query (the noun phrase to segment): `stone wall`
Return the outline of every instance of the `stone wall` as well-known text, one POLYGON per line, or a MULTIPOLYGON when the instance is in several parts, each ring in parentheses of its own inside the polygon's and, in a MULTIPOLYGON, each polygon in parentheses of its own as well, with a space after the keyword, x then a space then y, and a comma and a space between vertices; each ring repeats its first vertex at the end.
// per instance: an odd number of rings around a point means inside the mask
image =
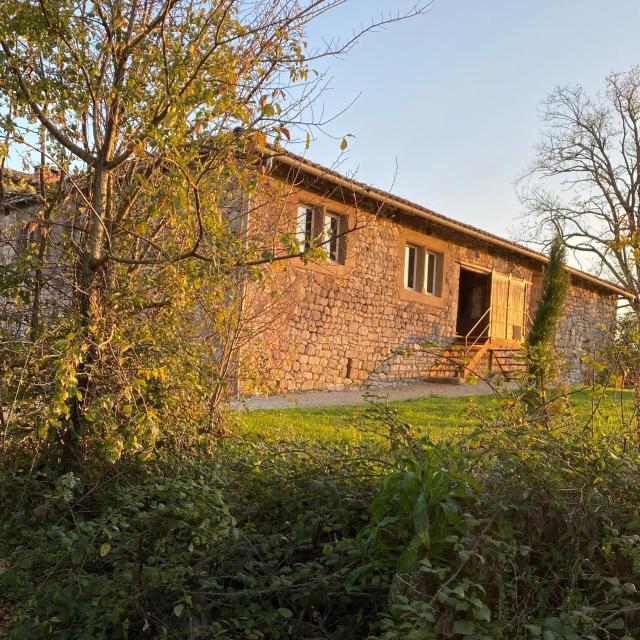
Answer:
POLYGON ((0 210, 0 265, 6 265, 15 260, 18 251, 26 239, 26 225, 31 217, 30 209, 16 209, 5 213, 0 210))
MULTIPOLYGON (((262 362, 261 374, 273 391, 336 389, 368 380, 374 372, 384 371, 385 363, 400 357, 396 354, 420 344, 447 345, 455 336, 458 299, 458 281, 461 262, 499 271, 532 282, 527 294, 529 307, 535 306, 536 282, 540 282, 541 264, 471 237, 437 229, 412 217, 375 214, 344 203, 333 194, 331 199, 299 188, 287 193, 285 206, 280 201, 272 214, 269 204, 254 208, 250 225, 256 235, 266 219, 271 233, 281 224, 292 226, 298 202, 323 207, 328 210, 348 216, 351 226, 360 228, 347 236, 347 257, 344 264, 304 263, 296 259, 278 267, 269 278, 249 291, 250 308, 260 319, 262 330, 257 332, 249 353, 239 355, 241 364, 262 362), (403 248, 406 242, 416 243, 442 255, 440 292, 437 296, 408 291, 403 286, 403 248), (271 300, 279 296, 285 300, 276 312, 259 312, 271 300)), ((585 370, 580 360, 583 346, 595 344, 605 336, 594 328, 597 323, 611 324, 615 316, 615 299, 601 291, 574 285, 558 336, 558 347, 566 352, 571 382, 576 382, 585 370)), ((254 373, 247 368, 240 390, 249 394, 253 387, 247 381, 254 373)), ((407 380, 417 376, 408 358, 404 369, 407 380)), ((415 359, 417 368, 424 364, 423 360, 415 359)))
MULTIPOLYGON (((615 322, 617 304, 615 295, 594 287, 573 277, 568 291, 563 314, 560 320, 556 335, 556 350, 561 357, 560 372, 563 379, 573 384, 591 380, 593 375, 592 367, 589 362, 591 356, 597 356, 610 340, 615 322)), ((531 292, 530 315, 534 314, 541 294, 542 272, 534 273, 531 292)))
POLYGON ((593 375, 592 367, 589 363, 589 356, 597 356, 611 337, 611 330, 615 322, 616 310, 616 296, 608 296, 591 288, 577 284, 574 282, 568 292, 564 313, 559 325, 556 336, 556 347, 562 356, 562 377, 567 381, 574 384, 590 381, 593 375))

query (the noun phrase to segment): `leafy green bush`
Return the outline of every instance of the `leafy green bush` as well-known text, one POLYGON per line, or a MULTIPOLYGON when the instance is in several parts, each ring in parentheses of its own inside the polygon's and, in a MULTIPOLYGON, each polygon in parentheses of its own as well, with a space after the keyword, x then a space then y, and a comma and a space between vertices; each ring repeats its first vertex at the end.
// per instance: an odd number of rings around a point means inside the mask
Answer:
POLYGON ((168 627, 170 616, 180 617, 185 609, 194 605, 191 594, 195 588, 216 588, 206 569, 237 536, 234 520, 218 491, 201 477, 169 478, 153 475, 125 485, 106 488, 98 494, 89 518, 80 502, 66 519, 62 513, 74 500, 73 490, 79 485, 73 475, 67 474, 44 503, 33 512, 32 527, 22 530, 11 569, 2 577, 5 588, 26 605, 20 613, 15 630, 16 637, 98 638, 135 637, 148 630, 157 633, 168 627), (35 589, 32 581, 36 576, 41 580, 35 589))
POLYGON ((12 633, 15 638, 296 638, 356 628, 341 637, 361 637, 367 633, 372 605, 384 597, 386 586, 350 590, 347 579, 360 562, 360 551, 355 543, 356 532, 367 522, 367 509, 382 467, 363 450, 292 450, 286 443, 269 445, 229 442, 220 456, 226 466, 201 457, 197 461, 165 463, 151 475, 129 471, 88 488, 77 476, 66 474, 54 485, 44 473, 18 489, 24 477, 6 477, 3 504, 8 504, 16 494, 24 496, 16 515, 2 530, 2 555, 10 554, 10 568, 2 575, 0 591, 8 592, 16 618, 12 633))
POLYGON ((428 639, 462 637, 474 640, 501 638, 541 638, 545 640, 569 640, 626 637, 640 627, 640 599, 636 591, 640 581, 640 480, 637 475, 640 456, 622 434, 608 437, 574 429, 555 429, 520 423, 518 428, 511 427, 484 431, 455 452, 443 445, 429 446, 384 482, 379 496, 372 502, 373 522, 367 529, 374 530, 380 553, 396 559, 394 586, 378 638, 388 640, 397 638, 428 639), (388 540, 397 540, 396 554, 390 553, 388 540))
POLYGON ((431 443, 383 406, 375 407, 361 427, 390 436, 387 446, 376 441, 356 446, 231 439, 218 443, 214 456, 194 453, 190 461, 167 458, 137 467, 115 466, 107 477, 96 478, 88 470, 55 478, 47 469, 6 470, 0 488, 3 519, 0 540, 0 557, 8 567, 0 579, 0 590, 12 615, 12 638, 127 638, 288 639, 469 640, 580 640, 632 638, 640 627, 640 457, 634 441, 622 430, 606 434, 576 426, 570 414, 548 426, 531 423, 523 405, 510 397, 493 425, 456 441, 431 443))

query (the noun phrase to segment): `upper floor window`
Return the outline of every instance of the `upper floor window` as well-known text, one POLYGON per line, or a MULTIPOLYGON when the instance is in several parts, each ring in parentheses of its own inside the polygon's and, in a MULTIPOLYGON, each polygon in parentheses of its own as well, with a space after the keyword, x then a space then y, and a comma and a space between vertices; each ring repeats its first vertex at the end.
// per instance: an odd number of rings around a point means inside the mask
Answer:
POLYGON ((417 246, 409 244, 405 245, 404 272, 404 284, 405 288, 415 290, 421 290, 421 287, 418 287, 417 256, 419 250, 417 246))
POLYGON ((407 243, 405 246, 404 257, 404 288, 419 292, 426 293, 433 295, 439 295, 439 287, 440 281, 439 266, 441 262, 439 255, 424 248, 416 245, 407 243))
POLYGON ((312 207, 305 205, 298 206, 296 225, 296 238, 303 250, 306 250, 310 248, 313 237, 314 215, 314 211, 312 207))
POLYGON ((436 254, 429 251, 425 251, 425 279, 424 288, 425 292, 436 296, 437 284, 437 266, 438 262, 436 256, 436 254))
POLYGON ((341 242, 344 239, 340 235, 340 217, 338 214, 330 213, 326 213, 324 219, 324 234, 325 250, 330 261, 337 262, 339 261, 339 250, 341 242))
POLYGON ((348 230, 348 216, 332 212, 328 212, 322 207, 315 207, 310 205, 302 204, 297 207, 296 226, 296 238, 302 251, 306 251, 315 245, 323 249, 329 261, 340 264, 344 263, 346 259, 346 234, 348 230))

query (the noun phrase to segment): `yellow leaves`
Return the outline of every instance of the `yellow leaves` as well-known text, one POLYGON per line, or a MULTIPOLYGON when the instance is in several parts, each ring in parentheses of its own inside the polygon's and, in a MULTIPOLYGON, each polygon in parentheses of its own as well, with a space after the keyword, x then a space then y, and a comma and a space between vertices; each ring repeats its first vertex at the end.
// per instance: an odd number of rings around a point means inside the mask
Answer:
POLYGON ((341 151, 345 151, 346 150, 348 146, 348 142, 346 138, 347 137, 344 137, 341 142, 340 145, 340 149, 341 151))
POLYGON ((261 131, 257 131, 255 134, 255 143, 260 147, 265 147, 267 144, 267 138, 265 133, 261 131))
POLYGON ((155 380, 162 381, 166 380, 167 374, 165 367, 156 367, 154 368, 142 368, 138 370, 138 377, 134 382, 133 387, 146 387, 148 381, 155 380))
POLYGON ((46 440, 49 434, 50 420, 46 420, 38 429, 37 431, 38 435, 42 440, 46 440))
POLYGON ((163 124, 168 128, 173 128, 176 123, 178 118, 178 114, 177 110, 173 109, 169 109, 164 119, 163 124))
POLYGON ((121 457, 124 451, 124 440, 120 437, 108 437, 105 442, 105 457, 107 461, 113 464, 117 462, 121 457))
POLYGON ((100 557, 105 557, 110 551, 112 547, 109 543, 104 543, 100 545, 99 549, 99 553, 100 557))

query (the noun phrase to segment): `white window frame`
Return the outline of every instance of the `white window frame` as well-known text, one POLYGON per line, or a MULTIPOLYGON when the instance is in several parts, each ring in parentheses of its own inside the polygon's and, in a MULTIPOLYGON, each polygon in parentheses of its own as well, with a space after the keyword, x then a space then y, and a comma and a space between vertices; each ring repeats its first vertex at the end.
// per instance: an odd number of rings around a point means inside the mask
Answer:
POLYGON ((424 271, 424 281, 423 285, 424 293, 435 296, 437 291, 438 263, 438 257, 436 253, 425 249, 425 254, 424 258, 425 262, 424 271))
POLYGON ((310 248, 313 237, 314 211, 313 207, 305 204, 300 204, 297 209, 296 226, 296 238, 302 249, 307 250, 310 248))
POLYGON ((329 261, 336 263, 338 263, 340 259, 340 243, 342 239, 339 235, 340 233, 340 224, 341 218, 340 214, 329 212, 325 212, 323 223, 324 245, 324 250, 329 261), (335 229, 332 230, 332 223, 335 222, 335 229))
POLYGON ((405 243, 404 260, 404 287, 409 290, 421 292, 421 288, 417 282, 418 276, 418 252, 421 250, 419 246, 409 243, 405 243), (413 265, 411 276, 413 281, 412 285, 409 284, 410 266, 410 253, 413 249, 414 254, 413 265))
POLYGON ((439 257, 437 253, 415 244, 406 242, 404 252, 404 264, 403 283, 406 290, 413 291, 433 296, 438 296, 438 279, 439 275, 438 268, 439 257), (412 270, 412 284, 410 284, 410 253, 413 249, 414 255, 412 270))

